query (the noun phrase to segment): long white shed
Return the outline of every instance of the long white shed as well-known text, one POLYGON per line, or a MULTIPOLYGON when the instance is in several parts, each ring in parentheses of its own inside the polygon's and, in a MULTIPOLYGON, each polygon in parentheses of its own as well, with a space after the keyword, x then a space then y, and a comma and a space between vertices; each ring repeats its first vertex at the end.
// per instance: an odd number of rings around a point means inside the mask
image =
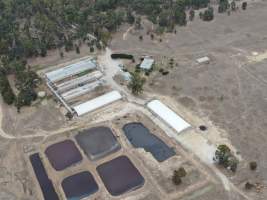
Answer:
POLYGON ((97 87, 101 85, 102 82, 100 81, 94 81, 96 82, 89 83, 84 85, 68 91, 64 93, 61 94, 62 98, 67 101, 72 99, 83 95, 93 90, 97 87))
POLYGON ((82 84, 84 84, 95 81, 100 78, 102 77, 102 73, 99 71, 94 71, 94 72, 87 74, 83 76, 79 77, 75 79, 72 79, 68 81, 59 84, 55 84, 56 87, 58 92, 61 93, 66 91, 77 87, 82 84))
POLYGON ((91 100, 81 104, 74 107, 73 108, 77 114, 79 116, 83 115, 89 112, 91 112, 102 107, 103 107, 116 101, 122 99, 122 98, 121 94, 117 91, 112 91, 110 92, 105 94, 101 96, 95 98, 91 100))
POLYGON ((162 119, 164 122, 172 128, 179 133, 184 130, 190 127, 191 125, 179 116, 173 111, 159 100, 153 100, 147 104, 147 106, 151 112, 152 112, 162 119))
POLYGON ((68 66, 49 72, 48 72, 45 74, 48 79, 52 82, 54 82, 59 81, 74 75, 78 74, 87 70, 91 70, 96 68, 97 67, 96 63, 93 59, 89 58, 87 59, 86 59, 76 63, 68 65, 68 66))

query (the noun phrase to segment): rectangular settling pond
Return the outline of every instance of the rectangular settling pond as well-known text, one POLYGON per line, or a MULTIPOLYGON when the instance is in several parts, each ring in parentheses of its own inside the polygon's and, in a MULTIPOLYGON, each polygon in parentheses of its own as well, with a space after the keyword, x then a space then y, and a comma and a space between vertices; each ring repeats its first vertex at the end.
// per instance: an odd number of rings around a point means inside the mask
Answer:
POLYGON ((138 170, 129 159, 125 156, 120 156, 97 167, 97 170, 105 186, 111 195, 116 196, 120 195, 128 191, 131 191, 141 187, 144 185, 144 179, 138 170))
POLYGON ((72 165, 81 161, 82 159, 81 153, 80 152, 73 141, 69 140, 65 140, 61 142, 59 142, 49 146, 46 150, 45 153, 47 157, 54 169, 58 171, 61 170, 62 170, 72 165))
POLYGON ((30 156, 30 161, 31 163, 37 179, 38 181, 43 194, 44 200, 59 200, 57 193, 56 193, 52 183, 47 174, 40 157, 38 153, 36 153, 30 156))
POLYGON ((81 132, 75 136, 77 142, 83 150, 90 160, 97 160, 115 152, 119 150, 121 147, 117 140, 113 134, 110 128, 101 126, 99 127, 95 127, 81 132))
POLYGON ((141 123, 129 123, 125 125, 124 124, 123 130, 127 138, 135 148, 144 148, 146 152, 150 152, 157 161, 161 162, 175 155, 175 151, 164 143, 164 142, 153 134, 141 123))
POLYGON ((79 200, 89 196, 93 194, 98 191, 98 186, 94 178, 90 172, 86 171, 73 175, 68 177, 64 179, 62 183, 62 187, 66 196, 67 200, 79 200))

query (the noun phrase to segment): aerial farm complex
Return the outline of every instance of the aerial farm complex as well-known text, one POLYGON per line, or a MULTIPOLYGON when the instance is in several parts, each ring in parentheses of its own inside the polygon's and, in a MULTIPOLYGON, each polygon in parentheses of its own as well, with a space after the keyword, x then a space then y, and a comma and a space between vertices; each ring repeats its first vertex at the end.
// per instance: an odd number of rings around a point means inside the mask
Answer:
MULTIPOLYGON (((159 120, 175 132, 180 133, 190 129, 191 125, 158 99, 152 99, 143 106, 150 117, 143 115, 136 110, 131 118, 142 118, 138 120, 128 121, 128 116, 133 111, 125 112, 124 120, 126 123, 119 125, 116 118, 83 128, 73 132, 70 137, 57 140, 44 145, 39 152, 29 155, 30 161, 39 186, 42 194, 45 200, 57 200, 64 198, 71 200, 81 199, 91 196, 102 199, 107 195, 118 197, 125 195, 130 191, 134 191, 140 188, 149 187, 149 181, 146 177, 138 160, 134 155, 134 151, 138 151, 142 149, 149 154, 154 163, 161 163, 167 160, 174 159, 170 162, 177 162, 177 153, 173 145, 167 144, 158 136, 153 134, 153 130, 158 129, 155 123, 146 118, 153 117, 159 120), (143 118, 150 121, 148 125, 156 128, 149 129, 142 119, 143 118), (54 182, 62 180, 59 188, 54 182), (76 173, 72 173, 72 168, 80 169, 76 173), (133 152, 128 152, 132 145, 133 152), (63 175, 71 173, 70 176, 63 175)), ((46 83, 47 87, 53 96, 72 118, 80 119, 84 115, 97 112, 102 109, 109 110, 115 103, 119 101, 118 106, 125 104, 127 100, 127 94, 120 90, 115 90, 109 80, 106 76, 104 68, 95 60, 91 58, 87 58, 64 66, 60 66, 41 73, 46 83), (101 92, 97 93, 98 87, 101 87, 101 92)), ((151 58, 146 65, 144 66, 152 65, 154 61, 151 58)), ((119 72, 119 66, 115 66, 119 72)), ((199 179, 200 182, 206 179, 199 179)))
POLYGON ((267 53, 267 0, 244 1, 197 1, 141 1, 137 0, 127 1, 100 0, 92 1, 17 1, 11 0, 1 2, 0 25, 14 17, 13 15, 28 16, 14 22, 23 27, 15 34, 12 23, 6 23, 0 31, 0 123, 0 200, 267 200, 267 194, 267 53), (17 11, 16 6, 24 8, 17 11), (3 37, 4 32, 10 33, 3 37), (10 43, 9 48, 3 48, 10 43))

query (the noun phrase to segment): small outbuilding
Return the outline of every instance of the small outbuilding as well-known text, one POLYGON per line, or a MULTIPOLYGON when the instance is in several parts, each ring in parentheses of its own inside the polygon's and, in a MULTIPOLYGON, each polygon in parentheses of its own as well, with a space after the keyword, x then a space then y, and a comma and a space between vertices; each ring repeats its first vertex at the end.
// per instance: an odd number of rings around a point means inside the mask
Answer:
POLYGON ((206 56, 204 57, 198 58, 197 61, 198 64, 209 64, 210 62, 210 58, 206 56))
POLYGON ((151 70, 154 63, 155 62, 154 59, 147 57, 145 57, 140 66, 141 69, 146 70, 151 70))

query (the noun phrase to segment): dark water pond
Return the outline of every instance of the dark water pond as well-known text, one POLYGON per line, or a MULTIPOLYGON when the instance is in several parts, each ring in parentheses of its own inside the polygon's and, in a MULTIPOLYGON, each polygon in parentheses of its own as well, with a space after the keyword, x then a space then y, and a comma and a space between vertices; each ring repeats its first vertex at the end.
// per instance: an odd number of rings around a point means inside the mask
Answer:
POLYGON ((59 142, 49 146, 46 150, 45 153, 52 166, 53 166, 55 170, 63 170, 68 167, 72 165, 81 161, 83 159, 82 158, 81 154, 73 141, 69 140, 65 140, 61 142, 59 142))
POLYGON ((121 147, 117 140, 113 134, 111 129, 107 127, 101 127, 95 127, 81 132, 75 136, 77 142, 83 150, 90 160, 97 160, 113 153, 119 150, 121 147))
POLYGON ((97 170, 105 186, 111 195, 116 196, 120 195, 128 191, 131 191, 141 187, 144 185, 144 179, 138 170, 129 159, 125 156, 120 156, 97 167, 97 170))
POLYGON ((36 177, 38 181, 43 194, 44 199, 47 200, 59 200, 59 198, 55 190, 51 181, 47 175, 46 171, 40 157, 38 153, 36 153, 30 156, 30 161, 34 170, 36 177))
POLYGON ((66 196, 68 200, 79 200, 91 195, 98 191, 98 186, 93 176, 90 172, 86 171, 73 175, 68 177, 64 179, 62 183, 62 187, 66 196))
POLYGON ((175 155, 175 151, 164 143, 164 142, 153 134, 141 123, 129 123, 125 125, 124 124, 123 130, 126 136, 131 143, 135 148, 144 148, 145 150, 146 151, 151 153, 157 161, 161 162, 175 155))

